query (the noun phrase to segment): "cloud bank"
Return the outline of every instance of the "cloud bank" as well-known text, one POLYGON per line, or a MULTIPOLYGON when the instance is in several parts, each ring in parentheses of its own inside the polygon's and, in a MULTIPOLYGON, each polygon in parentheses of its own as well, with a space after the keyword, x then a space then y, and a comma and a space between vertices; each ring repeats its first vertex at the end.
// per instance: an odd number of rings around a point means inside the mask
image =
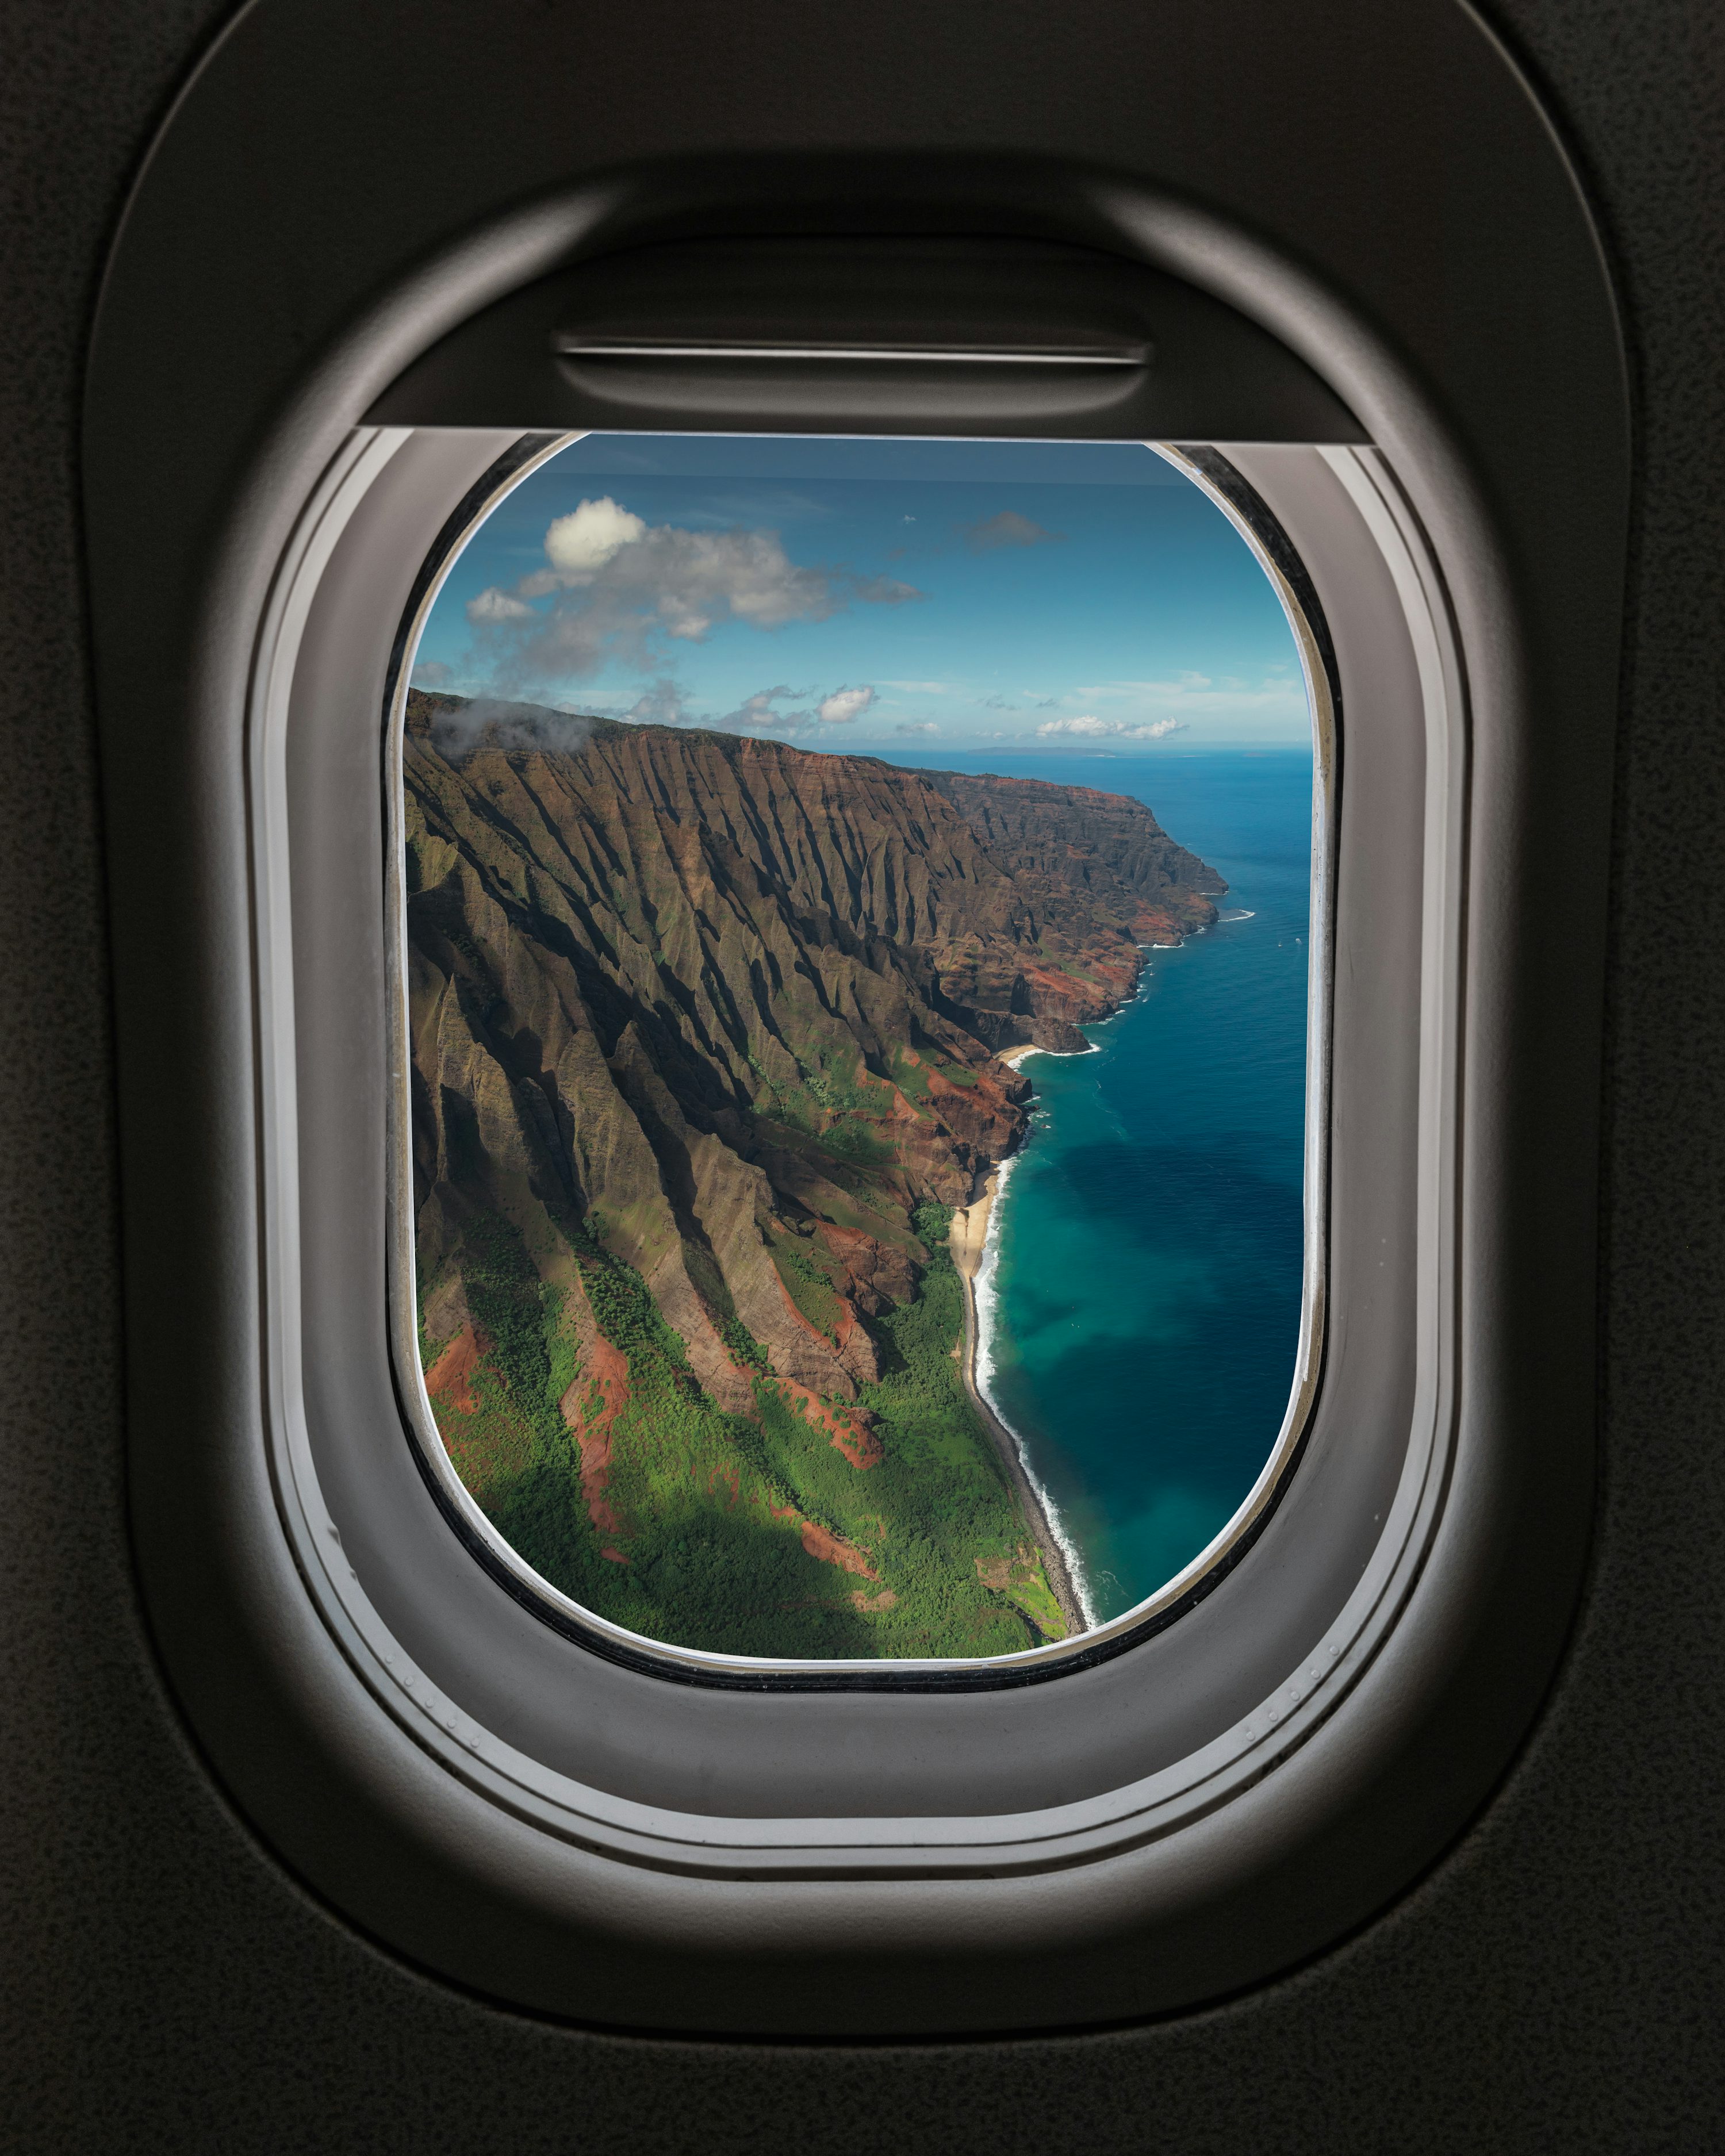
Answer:
POLYGON ((825 725, 851 723, 868 711, 875 703, 876 693, 871 684, 842 686, 811 705, 806 701, 814 692, 781 684, 752 694, 738 706, 712 722, 720 726, 768 728, 793 735, 825 725), (796 708, 778 708, 793 700, 796 708))
POLYGON ((816 716, 820 721, 831 724, 850 724, 866 712, 875 701, 876 693, 871 685, 861 685, 855 687, 843 687, 823 700, 816 708, 816 716))
POLYGON ((490 698, 476 698, 467 704, 434 712, 429 732, 434 747, 450 761, 458 762, 477 748, 569 754, 583 747, 593 733, 592 718, 490 698))
POLYGON ((793 733, 801 731, 810 722, 809 711, 798 709, 779 711, 774 707, 782 700, 806 696, 807 690, 796 690, 783 684, 752 694, 738 707, 721 716, 714 723, 721 726, 769 727, 793 733))
POLYGON ((675 726, 688 722, 697 716, 689 711, 679 685, 670 678, 661 677, 655 681, 621 716, 629 721, 675 726))
POLYGON ((791 562, 777 532, 763 529, 692 530, 670 524, 652 526, 608 495, 587 500, 550 525, 544 537, 544 564, 508 589, 492 585, 467 603, 466 617, 499 684, 513 687, 589 677, 611 660, 643 665, 659 641, 702 642, 726 622, 764 629, 826 619, 854 604, 899 605, 923 597, 914 587, 887 575, 866 576, 841 566, 809 566, 791 562))
POLYGON ((1056 719, 1039 724, 1035 730, 1037 736, 1140 740, 1158 739, 1186 729, 1186 722, 1168 716, 1152 722, 1129 723, 1121 719, 1086 715, 1056 719))

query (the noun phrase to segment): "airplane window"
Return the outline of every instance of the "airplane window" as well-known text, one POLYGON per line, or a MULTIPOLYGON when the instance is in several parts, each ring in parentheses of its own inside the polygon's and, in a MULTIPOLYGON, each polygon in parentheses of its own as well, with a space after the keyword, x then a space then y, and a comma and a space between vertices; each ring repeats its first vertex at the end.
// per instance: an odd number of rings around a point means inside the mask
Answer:
POLYGON ((125 1125, 129 1536, 153 1651, 223 1799, 337 1922, 464 1994, 586 2027, 855 2041, 1135 2023, 1235 1996, 1358 1932, 1434 1865, 1502 1781, 1563 1653, 1589 1544, 1602 902, 1586 871, 1608 829, 1630 464, 1620 331, 1584 185, 1506 48, 1442 0, 1403 51, 1308 10, 1291 98, 1288 38, 1219 34, 1123 73, 1111 43, 984 41, 1005 70, 944 128, 905 130, 891 45, 814 37, 791 70, 857 78, 845 143, 808 127, 809 99, 738 99, 734 26, 666 94, 634 42, 583 33, 521 83, 520 38, 475 36, 465 11, 420 11, 405 102, 398 22, 341 46, 266 0, 191 74, 117 226, 90 337, 80 471, 125 1125), (480 124, 392 143, 374 123, 439 93, 480 124), (1456 140, 1491 217, 1458 211, 1456 140))
POLYGON ((1307 1014, 1315 971, 1313 709, 1286 591, 1196 465, 1145 444, 598 434, 534 461, 439 572, 402 700, 399 767, 418 1430, 454 1499, 524 1578, 608 1625, 680 1650, 783 1661, 982 1661, 1071 1643, 1201 1573, 1291 1453, 1308 1338, 1307 1014))

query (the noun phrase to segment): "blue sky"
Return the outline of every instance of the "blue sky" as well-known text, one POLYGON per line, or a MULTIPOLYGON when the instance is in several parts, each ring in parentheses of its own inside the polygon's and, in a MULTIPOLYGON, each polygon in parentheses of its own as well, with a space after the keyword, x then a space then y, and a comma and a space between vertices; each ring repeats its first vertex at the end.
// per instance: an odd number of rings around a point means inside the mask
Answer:
POLYGON ((1126 754, 1307 742, 1310 725, 1293 639, 1275 595, 1245 545, 1214 504, 1163 459, 1142 445, 610 435, 586 436, 536 471, 499 506, 454 566, 425 628, 413 676, 421 685, 605 715, 711 726, 836 750, 1126 754))

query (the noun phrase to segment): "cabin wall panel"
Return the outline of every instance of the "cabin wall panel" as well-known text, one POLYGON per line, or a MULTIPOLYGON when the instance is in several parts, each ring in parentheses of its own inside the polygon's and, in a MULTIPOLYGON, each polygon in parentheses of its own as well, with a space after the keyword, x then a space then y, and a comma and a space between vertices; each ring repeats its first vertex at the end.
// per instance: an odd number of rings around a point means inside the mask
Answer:
POLYGON ((1717 985, 1725 942, 1725 564, 1717 506, 1724 498, 1725 36, 1712 0, 1505 0, 1496 17, 1552 96, 1590 177, 1629 299, 1642 439, 1614 873, 1602 1510, 1582 1622, 1549 1708, 1486 1815, 1413 1894, 1349 1943, 1252 1996, 1151 2028, 992 2045, 814 2048, 692 2044, 552 2028, 468 1999, 399 1966, 312 1902, 239 1825, 203 1771, 157 1678, 132 1586, 123 1511, 116 1208, 100 844, 74 502, 78 375, 100 258, 131 176, 177 79, 221 14, 194 0, 12 0, 0 71, 0 244, 9 259, 0 409, 0 680, 7 759, 0 796, 0 1691, 7 2124, 43 2150, 629 2150, 1134 2149, 1297 2151, 1701 2148, 1719 2138, 1717 1792, 1725 1777, 1718 1578, 1724 1525, 1725 1013, 1717 985))

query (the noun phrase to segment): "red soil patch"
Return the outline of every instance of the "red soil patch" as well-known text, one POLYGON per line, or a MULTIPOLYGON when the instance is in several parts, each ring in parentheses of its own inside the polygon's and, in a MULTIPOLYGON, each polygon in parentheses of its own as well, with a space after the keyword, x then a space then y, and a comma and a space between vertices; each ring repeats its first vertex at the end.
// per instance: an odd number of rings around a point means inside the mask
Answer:
POLYGON ((901 1304, 912 1299, 916 1286, 907 1254, 897 1246, 884 1245, 865 1232, 824 1221, 817 1224, 817 1235, 845 1270, 849 1296, 860 1310, 876 1317, 886 1301, 901 1304))
POLYGON ((845 1431, 834 1433, 830 1441, 834 1449, 838 1449, 853 1467, 865 1471, 880 1464, 884 1455, 881 1447, 870 1430, 845 1431))
POLYGON ((805 1552, 819 1561, 834 1563, 872 1582, 877 1582, 880 1575, 870 1567, 863 1554, 816 1522, 804 1519, 800 1527, 800 1537, 805 1552))
POLYGON ((834 1407, 807 1387, 793 1379, 776 1376, 771 1381, 791 1405, 801 1408, 810 1424, 828 1432, 829 1441, 854 1467, 865 1471, 880 1464, 885 1454, 870 1426, 872 1419, 866 1410, 854 1409, 845 1410, 834 1407))
MULTIPOLYGON (((580 1451, 582 1489, 593 1526, 601 1534, 626 1534, 625 1525, 605 1496, 610 1473, 613 1424, 629 1398, 628 1362, 624 1354, 602 1336, 595 1337, 588 1349, 585 1366, 562 1399, 562 1416, 577 1438, 580 1451), (598 1412, 588 1420, 584 1411, 598 1399, 598 1412)), ((629 1560, 607 1549, 600 1553, 619 1563, 629 1560)))
POLYGON ((626 1566, 630 1564, 631 1559, 621 1552, 608 1547, 603 1547, 600 1552, 601 1558, 626 1566))
POLYGON ((923 1111, 900 1089, 895 1086, 893 1099, 885 1121, 890 1124, 916 1126, 926 1121, 923 1111))
POLYGON ((806 1552, 819 1561, 834 1563, 850 1572, 877 1584, 880 1576, 870 1565, 862 1553, 818 1523, 802 1518, 796 1508, 773 1505, 768 1507, 773 1518, 798 1522, 802 1543, 806 1552))
POLYGON ((471 1387, 471 1380, 492 1343, 470 1322, 444 1348, 424 1379, 429 1396, 465 1414, 474 1414, 480 1404, 471 1387))
POLYGON ((967 1086, 949 1079, 942 1071, 930 1065, 926 1074, 932 1100, 942 1103, 986 1102, 992 1110, 1004 1101, 1004 1096, 984 1069, 973 1074, 973 1082, 967 1086))

